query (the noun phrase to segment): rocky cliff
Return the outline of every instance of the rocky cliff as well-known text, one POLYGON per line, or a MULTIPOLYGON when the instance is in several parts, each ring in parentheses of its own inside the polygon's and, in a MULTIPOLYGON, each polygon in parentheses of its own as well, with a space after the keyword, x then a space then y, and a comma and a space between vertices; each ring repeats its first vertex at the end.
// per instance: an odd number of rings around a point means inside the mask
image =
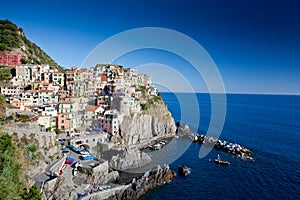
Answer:
POLYGON ((161 184, 164 184, 173 179, 176 175, 176 173, 170 169, 168 165, 163 166, 157 165, 151 170, 144 173, 141 177, 135 178, 131 181, 131 183, 125 186, 121 189, 112 191, 107 191, 108 194, 103 194, 103 192, 94 193, 93 195, 89 195, 81 199, 88 200, 96 200, 100 199, 115 200, 124 200, 129 199, 133 200, 140 199, 146 192, 155 187, 161 184))
POLYGON ((66 180, 65 177, 61 176, 57 178, 56 178, 45 183, 43 190, 43 199, 53 200, 58 199, 66 199, 73 200, 77 199, 77 191, 72 187, 68 185, 66 180))
POLYGON ((123 121, 120 127, 121 130, 119 135, 113 137, 112 139, 115 141, 120 141, 121 144, 132 145, 145 142, 151 140, 155 137, 161 137, 174 135, 176 132, 176 126, 173 118, 171 114, 163 102, 154 102, 150 107, 145 110, 143 110, 138 113, 134 113, 129 116, 124 116, 123 121))
POLYGON ((133 149, 127 148, 126 147, 122 154, 121 153, 115 156, 113 156, 110 162, 110 167, 112 167, 114 169, 121 171, 123 170, 137 168, 149 163, 150 161, 151 163, 151 159, 149 155, 141 151, 140 151, 136 148, 133 149))

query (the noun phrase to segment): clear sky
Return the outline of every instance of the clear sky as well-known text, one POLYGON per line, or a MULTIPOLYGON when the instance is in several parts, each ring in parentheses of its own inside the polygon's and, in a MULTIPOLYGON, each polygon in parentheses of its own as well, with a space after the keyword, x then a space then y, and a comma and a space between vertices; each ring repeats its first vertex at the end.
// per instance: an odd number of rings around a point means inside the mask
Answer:
MULTIPOLYGON (((23 28, 27 37, 42 48, 56 61, 64 67, 79 66, 92 49, 105 39, 125 30, 141 27, 162 27, 176 30, 185 34, 194 39, 205 48, 216 64, 222 76, 227 93, 277 93, 300 94, 300 2, 288 0, 231 0, 205 1, 197 0, 193 1, 159 0, 144 1, 138 0, 118 1, 114 0, 106 1, 99 0, 73 1, 16 1, 1 1, 1 7, 0 18, 10 20, 23 28)), ((136 55, 130 59, 140 57, 131 63, 124 60, 124 67, 133 67, 125 65, 141 64, 141 59, 145 58, 149 62, 161 62, 169 56, 155 51, 145 51, 136 55), (154 58, 149 58, 151 54, 154 58)), ((177 66, 178 71, 187 69, 182 63, 181 68, 177 66)), ((195 89, 199 92, 202 86, 195 89)))

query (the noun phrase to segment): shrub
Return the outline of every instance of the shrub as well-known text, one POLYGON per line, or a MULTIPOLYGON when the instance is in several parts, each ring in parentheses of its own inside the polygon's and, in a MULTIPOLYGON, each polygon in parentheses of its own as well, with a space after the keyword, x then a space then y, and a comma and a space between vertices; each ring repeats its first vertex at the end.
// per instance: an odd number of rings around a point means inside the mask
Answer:
POLYGON ((148 108, 147 104, 143 103, 142 105, 141 103, 141 108, 142 110, 146 110, 148 108))

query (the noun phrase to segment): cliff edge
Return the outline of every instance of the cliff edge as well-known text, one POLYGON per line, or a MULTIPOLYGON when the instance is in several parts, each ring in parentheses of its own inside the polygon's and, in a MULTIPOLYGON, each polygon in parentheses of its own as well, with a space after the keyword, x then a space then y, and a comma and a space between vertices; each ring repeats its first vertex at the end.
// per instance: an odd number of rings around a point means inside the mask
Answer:
POLYGON ((165 104, 161 101, 155 102, 148 108, 137 113, 134 113, 129 116, 124 116, 122 123, 120 127, 120 133, 113 139, 120 142, 122 144, 128 145, 132 145, 146 143, 156 138, 163 137, 174 136, 176 132, 176 127, 175 122, 171 114, 168 110, 165 104))

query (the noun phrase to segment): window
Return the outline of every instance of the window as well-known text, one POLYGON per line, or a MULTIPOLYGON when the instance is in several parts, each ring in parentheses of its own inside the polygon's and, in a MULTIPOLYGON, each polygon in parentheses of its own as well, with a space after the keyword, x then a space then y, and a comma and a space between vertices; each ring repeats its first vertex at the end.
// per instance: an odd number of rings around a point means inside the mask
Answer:
POLYGON ((61 120, 61 123, 64 123, 64 120, 61 120))
POLYGON ((95 138, 93 138, 93 142, 95 142, 95 138))
POLYGON ((86 143, 88 143, 88 140, 86 140, 86 143))

